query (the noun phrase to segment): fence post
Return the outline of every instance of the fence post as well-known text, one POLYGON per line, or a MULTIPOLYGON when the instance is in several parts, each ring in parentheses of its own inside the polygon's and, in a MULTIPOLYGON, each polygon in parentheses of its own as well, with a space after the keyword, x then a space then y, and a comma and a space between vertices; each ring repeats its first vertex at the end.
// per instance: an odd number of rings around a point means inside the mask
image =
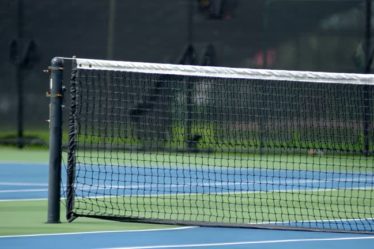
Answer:
MULTIPOLYGON (((372 0, 366 0, 366 12, 365 17, 366 15, 365 30, 365 44, 364 48, 365 58, 365 74, 371 74, 371 67, 373 54, 371 46, 371 32, 372 24, 371 26, 372 16, 372 0)), ((368 85, 365 85, 363 91, 364 89, 364 101, 363 106, 364 104, 363 127, 364 145, 363 152, 367 157, 370 153, 369 131, 370 127, 370 89, 368 85)))

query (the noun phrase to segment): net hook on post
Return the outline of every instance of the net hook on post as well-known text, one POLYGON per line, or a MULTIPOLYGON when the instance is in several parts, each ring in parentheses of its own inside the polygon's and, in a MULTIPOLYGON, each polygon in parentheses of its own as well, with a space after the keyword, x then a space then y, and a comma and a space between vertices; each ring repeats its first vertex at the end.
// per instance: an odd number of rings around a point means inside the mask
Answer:
POLYGON ((61 192, 60 188, 61 172, 61 159, 62 137, 62 117, 63 95, 63 67, 64 59, 56 57, 51 60, 51 65, 48 69, 50 73, 50 87, 49 85, 50 109, 49 117, 50 123, 49 157, 49 172, 48 195, 48 218, 47 223, 60 223, 60 202, 61 192))

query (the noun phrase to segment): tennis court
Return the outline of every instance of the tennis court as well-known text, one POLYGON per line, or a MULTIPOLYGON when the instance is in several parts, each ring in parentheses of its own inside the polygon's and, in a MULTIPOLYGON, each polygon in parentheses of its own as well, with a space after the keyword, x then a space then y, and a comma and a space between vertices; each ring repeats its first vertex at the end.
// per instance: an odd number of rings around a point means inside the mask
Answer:
POLYGON ((88 243, 79 243, 79 248, 191 248, 197 247, 282 248, 301 245, 306 248, 318 246, 327 247, 361 243, 363 248, 371 243, 374 224, 374 208, 372 194, 374 185, 372 120, 371 99, 366 97, 373 91, 372 76, 367 75, 245 69, 109 61, 69 58, 54 58, 50 67, 51 133, 49 152, 50 163, 1 163, 0 194, 3 219, 7 225, 1 238, 9 248, 34 243, 41 249, 51 238, 62 239, 61 246, 74 248, 74 239, 86 237, 88 243), (70 93, 65 100, 69 106, 67 127, 62 126, 63 60, 74 63, 69 84, 70 93), (62 129, 69 135, 62 148, 62 129), (59 224, 60 215, 73 222, 59 224), (47 216, 49 224, 40 224, 47 216), (134 240, 136 236, 148 238, 134 240), (48 215, 46 211, 48 198, 48 215))
POLYGON ((161 0, 91 1, 76 3, 53 1, 36 5, 24 0, 7 1, 0 6, 4 13, 0 27, 9 56, 0 56, 0 117, 0 248, 90 248, 105 249, 200 248, 373 248, 374 238, 374 101, 372 0, 161 0))
MULTIPOLYGON (((35 248, 50 248, 50 242, 52 238, 55 244, 54 248, 176 248, 300 248, 300 245, 304 248, 350 248, 355 245, 361 248, 371 248, 373 235, 337 233, 268 230, 258 229, 191 227, 171 227, 143 229, 136 228, 132 231, 121 231, 119 225, 115 231, 87 232, 52 234, 35 234, 37 230, 27 230, 34 235, 4 235, 0 237, 0 244, 6 248, 23 248, 31 245, 35 248)), ((1 163, 0 184, 0 206, 9 215, 9 206, 13 209, 23 207, 23 211, 18 214, 22 216, 27 215, 27 209, 36 207, 29 202, 45 202, 47 195, 47 184, 48 166, 44 163, 1 163)), ((180 192, 184 190, 176 185, 173 189, 165 189, 167 186, 152 186, 152 181, 150 177, 147 182, 149 182, 149 186, 116 186, 130 194, 138 188, 148 194, 153 190, 153 194, 180 192)), ((320 181, 325 182, 327 188, 334 188, 339 189, 339 175, 322 174, 320 181)), ((262 192, 261 186, 254 186, 250 189, 240 189, 235 191, 256 192, 262 192)), ((214 185, 214 183, 200 183, 194 181, 197 193, 207 185, 214 185)), ((313 181, 306 183, 297 183, 305 186, 300 189, 313 191, 313 181)), ((371 188, 373 183, 369 181, 366 185, 352 185, 352 188, 371 188)), ((49 226, 44 223, 44 219, 38 221, 40 226, 49 226)), ((298 172, 307 176, 316 172, 305 172, 298 172)), ((348 176, 353 179, 358 176, 353 175, 348 176)), ((231 186, 229 178, 226 185, 231 186)), ((8 217, 7 221, 11 223, 12 219, 8 217)), ((25 216, 24 222, 29 222, 25 216)), ((280 170, 277 174, 285 173, 280 170)), ((25 230, 18 227, 18 231, 25 230)), ((233 190, 228 186, 228 191, 233 190)), ((12 224, 7 230, 11 230, 12 224)), ((27 223, 22 225, 27 227, 27 223)), ((110 223, 121 224, 117 222, 110 223)), ((142 170, 147 171, 144 167, 142 170)), ((73 222, 70 226, 74 226, 73 222)))

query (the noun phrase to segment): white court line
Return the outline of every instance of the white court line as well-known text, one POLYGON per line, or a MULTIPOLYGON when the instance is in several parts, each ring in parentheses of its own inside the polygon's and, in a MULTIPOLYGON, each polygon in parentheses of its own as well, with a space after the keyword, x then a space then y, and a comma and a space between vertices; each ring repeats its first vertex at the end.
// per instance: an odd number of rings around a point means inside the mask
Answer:
POLYGON ((344 219, 333 219, 315 220, 302 220, 284 221, 278 221, 276 222, 272 221, 268 221, 256 223, 252 223, 252 224, 257 225, 270 225, 275 224, 273 225, 280 224, 299 223, 329 223, 333 222, 335 223, 339 222, 341 223, 345 222, 360 221, 373 221, 374 219, 374 218, 370 217, 364 217, 360 218, 344 219))
POLYGON ((24 182, 0 182, 0 186, 33 186, 46 187, 49 185, 46 183, 40 183, 24 182))
MULTIPOLYGON (((197 192, 185 193, 187 192, 163 193, 137 194, 133 196, 142 197, 148 197, 169 196, 173 196, 177 194, 179 196, 186 196, 212 194, 221 195, 242 194, 277 193, 287 193, 310 192, 326 192, 330 191, 353 190, 373 190, 373 187, 356 187, 354 188, 323 188, 318 189, 314 188, 287 189, 279 189, 275 190, 275 189, 264 190, 242 191, 212 192, 206 193, 208 192, 197 192)), ((95 199, 113 197, 119 197, 116 195, 104 195, 80 196, 84 190, 95 189, 101 189, 99 188, 90 187, 88 188, 76 188, 76 198, 87 199, 95 199)), ((126 194, 121 196, 127 197, 132 195, 126 194)))
MULTIPOLYGON (((346 178, 348 179, 340 178, 333 178, 335 179, 317 180, 300 180, 296 179, 292 180, 276 181, 264 181, 262 180, 256 181, 218 182, 194 182, 179 184, 142 184, 120 185, 109 185, 97 184, 93 185, 83 184, 76 184, 75 186, 78 190, 93 189, 148 189, 159 188, 166 189, 170 188, 174 189, 176 188, 191 187, 221 187, 249 185, 259 184, 260 185, 275 185, 277 184, 283 186, 296 186, 317 183, 325 183, 348 182, 356 182, 358 183, 363 182, 370 186, 364 188, 372 188, 373 183, 373 179, 370 178, 370 184, 368 184, 367 178, 346 178)), ((317 189, 322 189, 321 187, 317 189)))
MULTIPOLYGON (((246 194, 269 193, 290 193, 307 191, 310 192, 316 192, 335 191, 339 191, 345 188, 339 189, 332 189, 328 188, 322 189, 310 189, 306 188, 304 189, 283 189, 279 190, 257 191, 239 191, 217 192, 213 192, 211 193, 219 195, 242 194, 246 194)), ((176 194, 180 196, 187 195, 200 195, 205 193, 174 193, 160 194, 157 193, 153 194, 136 194, 136 196, 141 197, 147 197, 168 196, 176 194)), ((90 196, 76 196, 75 199, 100 199, 104 198, 117 197, 116 195, 92 195, 90 196)), ((27 198, 25 199, 0 199, 0 202, 23 201, 36 201, 47 200, 47 198, 27 198)), ((374 189, 373 187, 360 187, 356 188, 349 188, 349 190, 370 190, 374 189)), ((92 187, 88 188, 81 188, 83 187, 77 189, 77 191, 82 191, 86 189, 92 189, 92 187)), ((14 190, 15 193, 19 190, 14 190)), ((125 197, 131 195, 124 195, 125 197)), ((42 191, 48 191, 47 189, 42 191)), ((67 199, 62 197, 61 199, 67 199)), ((99 189, 101 188, 96 188, 99 189)))
POLYGON ((0 236, 0 239, 7 238, 17 238, 28 237, 57 236, 77 235, 88 234, 96 234, 117 233, 126 233, 147 232, 152 232, 165 231, 180 230, 184 230, 196 228, 198 227, 194 226, 185 226, 183 227, 168 228, 160 229, 150 229, 130 230, 123 230, 103 231, 99 231, 81 232, 61 233, 41 234, 37 234, 17 235, 10 235, 0 236))
POLYGON ((147 249, 170 248, 193 248, 202 247, 225 246, 243 245, 258 244, 271 244, 286 243, 305 242, 328 241, 336 241, 359 240, 369 240, 374 239, 374 236, 367 236, 365 237, 345 237, 331 238, 327 238, 297 239, 275 240, 253 241, 232 242, 212 243, 190 244, 165 245, 151 246, 141 246, 123 247, 119 247, 105 248, 108 249, 147 249))
MULTIPOLYGON (((40 183, 22 182, 0 182, 0 186, 11 186, 34 187, 48 187, 48 184, 44 183, 40 183)), ((0 194, 7 193, 20 193, 39 192, 47 192, 48 188, 41 188, 37 189, 18 189, 4 190, 0 190, 0 194)), ((28 198, 26 199, 0 199, 0 202, 22 201, 30 201, 45 200, 48 198, 38 198, 32 199, 28 198)))
POLYGON ((26 189, 10 190, 0 190, 0 194, 3 193, 18 193, 33 192, 45 192, 49 190, 45 188, 41 189, 26 189))
MULTIPOLYGON (((31 201, 45 201, 48 199, 46 198, 31 198, 26 199, 0 199, 0 202, 21 202, 26 201, 24 202, 31 201)), ((62 197, 61 199, 63 199, 62 197)))

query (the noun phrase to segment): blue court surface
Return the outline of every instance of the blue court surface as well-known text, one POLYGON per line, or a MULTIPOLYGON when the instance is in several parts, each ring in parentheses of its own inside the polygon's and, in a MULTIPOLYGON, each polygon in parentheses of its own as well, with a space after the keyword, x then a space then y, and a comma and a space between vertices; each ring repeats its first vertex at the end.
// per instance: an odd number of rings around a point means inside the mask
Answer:
POLYGON ((374 244, 374 236, 363 235, 341 234, 309 232, 279 231, 256 230, 252 229, 216 228, 186 227, 187 228, 141 231, 106 232, 50 235, 41 235, 10 237, 0 237, 0 244, 1 248, 29 248, 48 249, 52 248, 56 249, 61 248, 77 249, 100 248, 132 249, 173 248, 221 248, 282 249, 290 249, 294 248, 311 249, 339 249, 349 249, 353 248, 362 249, 372 249, 374 244))
MULTIPOLYGON (((315 232, 266 230, 256 229, 224 228, 190 227, 180 227, 160 230, 101 232, 94 232, 66 234, 7 236, 0 236, 0 248, 67 248, 71 249, 80 248, 131 248, 135 249, 158 248, 259 248, 263 249, 274 248, 303 248, 307 249, 328 248, 344 248, 370 249, 374 248, 374 235, 362 234, 315 232)), ((0 163, 0 201, 6 201, 32 199, 47 199, 47 184, 48 168, 46 164, 28 164, 0 163)), ((291 182, 302 188, 308 189, 314 187, 312 178, 320 184, 324 183, 324 188, 339 188, 339 178, 351 179, 352 188, 373 188, 372 175, 357 175, 341 176, 337 174, 332 175, 319 173, 317 180, 313 172, 287 172, 291 182), (303 181, 298 181, 296 178, 300 179, 300 174, 304 174, 303 181), (365 177, 364 182, 357 177, 365 177), (291 177, 295 174, 295 180, 291 177)), ((147 181, 149 185, 139 186, 116 186, 121 189, 125 189, 127 194, 133 189, 142 189, 146 192, 154 188, 152 181, 147 181)), ((235 179, 229 178, 222 182, 227 185, 228 191, 256 191, 256 189, 238 189, 234 183, 235 179)), ((203 184, 198 182, 189 183, 194 186, 197 193, 203 188, 217 184, 216 182, 207 182, 203 184)), ((270 172, 262 172, 264 187, 274 182, 267 182, 266 176, 270 172)), ((286 173, 280 171, 272 173, 280 176, 286 173)), ((178 191, 178 185, 167 191, 178 191)), ((204 170, 197 174, 205 174, 204 170)), ((165 178, 165 182, 173 180, 165 178)), ((150 175, 148 171, 143 175, 150 175)), ((273 179, 278 177, 276 175, 271 178, 273 179)), ((182 183, 179 188, 184 188, 182 183)), ((285 188, 290 184, 284 184, 285 188)), ((148 170, 138 168, 137 170, 148 170)))
POLYGON ((265 192, 309 190, 368 189, 374 189, 374 175, 371 173, 351 173, 297 170, 266 169, 244 168, 212 167, 195 167, 187 168, 180 165, 172 167, 142 167, 133 166, 129 167, 106 165, 81 165, 77 164, 76 191, 78 191, 78 196, 84 196, 119 195, 158 195, 163 194, 165 195, 183 193, 210 193, 214 192, 218 193, 249 192, 265 192), (102 176, 104 171, 107 176, 102 176))

